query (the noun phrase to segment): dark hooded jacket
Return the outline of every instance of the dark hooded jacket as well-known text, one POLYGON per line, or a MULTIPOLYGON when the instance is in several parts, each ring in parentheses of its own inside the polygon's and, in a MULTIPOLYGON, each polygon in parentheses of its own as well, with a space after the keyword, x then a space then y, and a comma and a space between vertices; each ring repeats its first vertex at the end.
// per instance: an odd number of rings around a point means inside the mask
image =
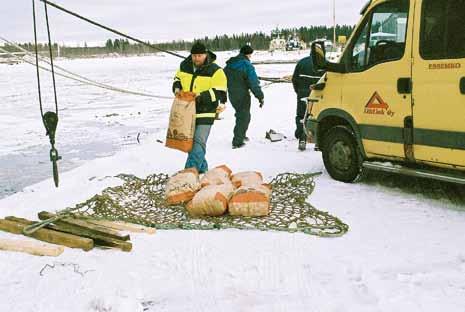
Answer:
POLYGON ((232 101, 234 97, 235 98, 249 97, 249 90, 253 93, 256 98, 260 100, 264 98, 264 95, 261 89, 259 80, 255 71, 255 69, 248 58, 244 54, 240 54, 236 56, 229 59, 226 64, 225 71, 227 77, 228 83, 228 91, 232 101))
POLYGON ((306 76, 321 77, 322 73, 315 71, 313 65, 311 55, 300 60, 297 64, 294 71, 292 79, 293 86, 295 91, 299 97, 307 97, 310 93, 310 86, 318 82, 319 78, 312 78, 306 76))

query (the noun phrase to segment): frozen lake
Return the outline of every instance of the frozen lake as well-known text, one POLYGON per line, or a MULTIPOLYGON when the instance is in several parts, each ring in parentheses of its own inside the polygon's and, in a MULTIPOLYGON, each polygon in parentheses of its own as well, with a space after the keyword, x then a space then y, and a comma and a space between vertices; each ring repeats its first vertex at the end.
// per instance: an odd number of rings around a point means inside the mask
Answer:
MULTIPOLYGON (((142 140, 155 137, 162 133, 166 119, 159 116, 166 116, 169 108, 169 101, 118 93, 89 86, 57 76, 57 84, 60 120, 57 132, 57 148, 63 158, 59 163, 60 169, 64 171, 78 166, 87 160, 110 155, 130 145, 137 144, 137 135, 142 140)), ((51 165, 48 158, 50 147, 40 119, 35 68, 27 63, 13 66, 0 66, 0 142, 0 198, 46 178, 51 175, 51 165)), ((58 65, 94 80, 127 89, 146 90, 151 93, 169 94, 171 78, 176 67, 176 62, 167 62, 168 57, 158 56, 142 57, 69 60, 57 61, 58 65)), ((50 74, 43 71, 41 77, 45 110, 54 110, 50 74)))

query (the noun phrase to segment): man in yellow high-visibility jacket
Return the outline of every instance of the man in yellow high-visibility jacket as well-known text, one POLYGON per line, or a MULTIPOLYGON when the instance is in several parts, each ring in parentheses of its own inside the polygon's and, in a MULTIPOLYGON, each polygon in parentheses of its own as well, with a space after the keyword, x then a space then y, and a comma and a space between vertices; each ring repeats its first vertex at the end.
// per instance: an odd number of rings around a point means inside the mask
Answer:
POLYGON ((221 67, 215 63, 216 55, 207 49, 204 44, 197 42, 192 46, 191 55, 181 62, 180 67, 175 76, 173 86, 173 92, 186 91, 196 93, 196 125, 194 137, 194 145, 192 150, 189 154, 184 168, 190 168, 195 167, 201 173, 208 171, 208 164, 205 158, 206 152, 206 145, 210 131, 215 119, 217 108, 220 103, 224 104, 227 100, 227 82, 226 77, 221 67))

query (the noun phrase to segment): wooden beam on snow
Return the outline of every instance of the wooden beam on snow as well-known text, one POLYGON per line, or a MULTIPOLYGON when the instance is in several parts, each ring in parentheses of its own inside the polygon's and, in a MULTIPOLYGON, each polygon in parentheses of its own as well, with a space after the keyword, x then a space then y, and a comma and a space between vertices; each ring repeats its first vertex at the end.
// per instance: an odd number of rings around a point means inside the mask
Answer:
MULTIPOLYGON (((32 237, 36 239, 50 243, 64 246, 72 248, 78 248, 82 249, 86 251, 90 250, 94 247, 94 243, 92 239, 77 236, 66 233, 59 232, 52 230, 43 228, 38 230, 32 234, 26 236, 32 237)), ((9 220, 0 219, 0 230, 15 234, 23 235, 23 229, 27 224, 15 221, 9 220)))
POLYGON ((64 246, 52 245, 38 242, 21 240, 5 239, 0 239, 0 250, 26 253, 37 256, 47 256, 56 257, 62 254, 64 250, 64 246))

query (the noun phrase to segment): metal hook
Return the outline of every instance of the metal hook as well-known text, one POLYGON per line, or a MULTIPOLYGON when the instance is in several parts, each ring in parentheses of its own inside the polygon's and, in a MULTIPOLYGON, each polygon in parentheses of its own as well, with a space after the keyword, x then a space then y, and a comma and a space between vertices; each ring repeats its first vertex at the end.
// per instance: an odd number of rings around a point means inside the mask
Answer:
POLYGON ((58 152, 52 144, 52 148, 50 151, 50 161, 52 162, 53 174, 54 182, 56 187, 60 186, 59 185, 59 175, 57 162, 62 159, 61 156, 59 156, 58 152))

